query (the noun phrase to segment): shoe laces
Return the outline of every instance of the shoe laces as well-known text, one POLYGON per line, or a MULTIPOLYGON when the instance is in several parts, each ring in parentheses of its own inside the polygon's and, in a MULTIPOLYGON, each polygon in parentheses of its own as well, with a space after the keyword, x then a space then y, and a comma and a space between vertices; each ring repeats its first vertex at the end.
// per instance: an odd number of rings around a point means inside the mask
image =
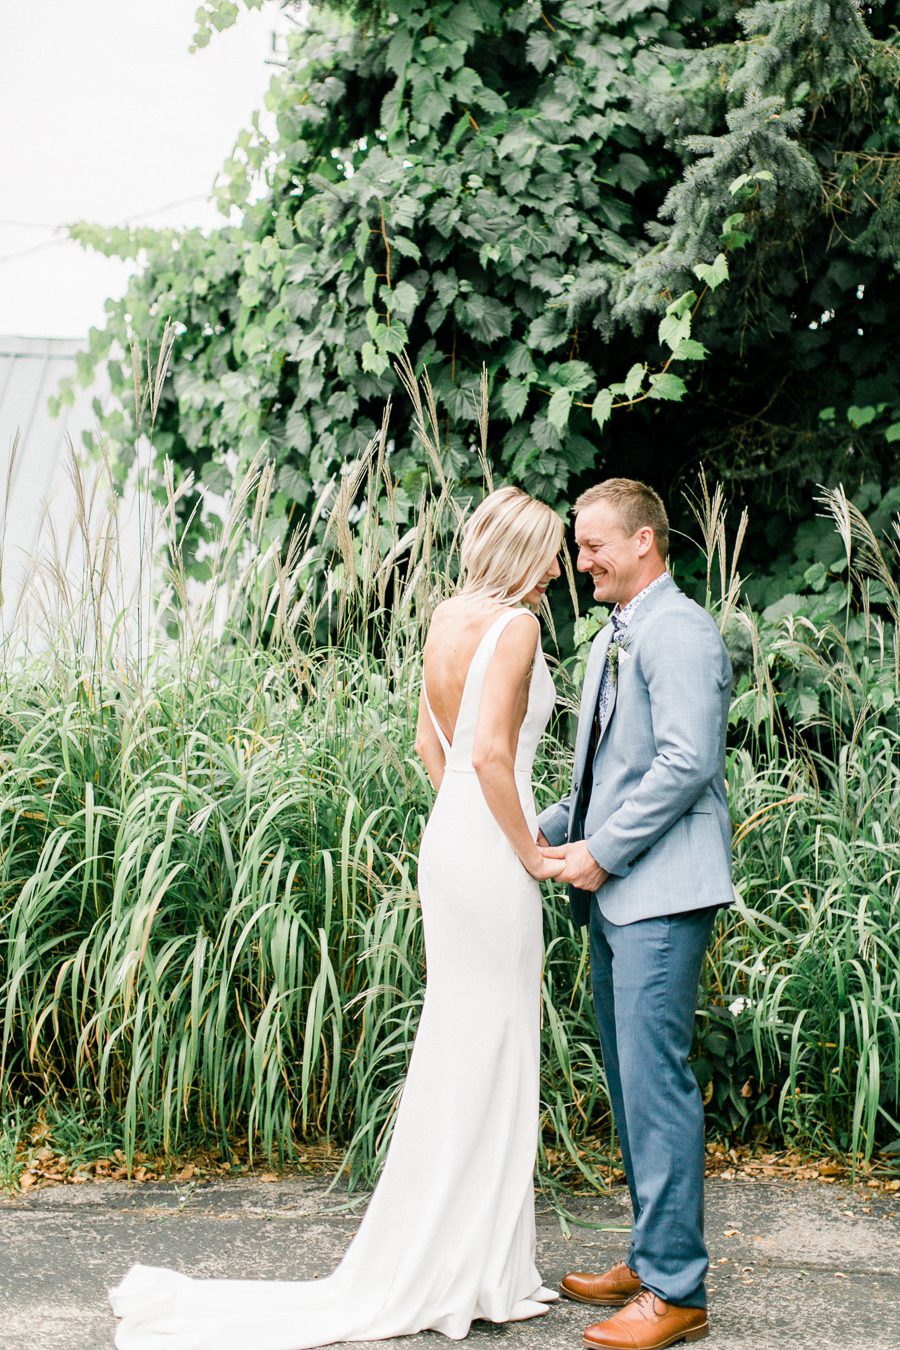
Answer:
POLYGON ((632 1296, 628 1303, 641 1307, 642 1311, 659 1317, 665 1310, 667 1305, 650 1288, 642 1288, 639 1292, 632 1296))

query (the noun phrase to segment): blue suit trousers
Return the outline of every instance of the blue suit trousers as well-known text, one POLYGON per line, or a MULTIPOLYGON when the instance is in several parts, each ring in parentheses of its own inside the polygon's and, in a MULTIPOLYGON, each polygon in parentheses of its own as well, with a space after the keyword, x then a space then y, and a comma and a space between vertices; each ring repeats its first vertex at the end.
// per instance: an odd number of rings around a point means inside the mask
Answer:
POLYGON ((711 907, 616 926, 604 917, 595 899, 591 906, 590 933, 592 987, 607 1083, 620 1142, 634 1217, 628 1262, 645 1285, 666 1301, 688 1307, 706 1307, 704 1281, 709 1262, 703 1236, 704 1120, 700 1091, 688 1061, 702 963, 717 911, 711 907))

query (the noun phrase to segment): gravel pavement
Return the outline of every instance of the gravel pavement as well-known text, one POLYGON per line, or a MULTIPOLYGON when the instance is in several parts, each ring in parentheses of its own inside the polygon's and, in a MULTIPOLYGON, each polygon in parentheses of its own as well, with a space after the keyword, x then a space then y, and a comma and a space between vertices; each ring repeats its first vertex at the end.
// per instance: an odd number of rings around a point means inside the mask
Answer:
MULTIPOLYGON (((173 1265, 196 1277, 303 1279, 327 1274, 339 1258, 359 1218, 344 1208, 344 1196, 319 1179, 295 1178, 266 1181, 246 1177, 198 1184, 157 1183, 66 1186, 0 1200, 0 1348, 11 1350, 111 1350, 114 1323, 105 1294, 132 1262, 173 1265)), ((707 1235, 712 1264, 710 1282, 711 1350, 900 1350, 900 1196, 842 1183, 713 1179, 707 1182, 707 1235)), ((607 1229, 572 1225, 567 1237, 550 1207, 539 1202, 538 1245, 542 1278, 553 1287, 569 1269, 603 1270, 625 1253, 626 1234, 610 1230, 628 1223, 627 1194, 621 1187, 602 1197, 571 1200, 571 1211, 586 1225, 607 1225, 607 1229)), ((582 1326, 605 1314, 563 1300, 543 1319, 504 1326, 476 1323, 466 1344, 477 1350, 580 1350, 582 1326)), ((435 1332, 418 1337, 417 1350, 438 1350, 449 1343, 435 1332)), ((380 1343, 410 1350, 412 1339, 380 1343)))

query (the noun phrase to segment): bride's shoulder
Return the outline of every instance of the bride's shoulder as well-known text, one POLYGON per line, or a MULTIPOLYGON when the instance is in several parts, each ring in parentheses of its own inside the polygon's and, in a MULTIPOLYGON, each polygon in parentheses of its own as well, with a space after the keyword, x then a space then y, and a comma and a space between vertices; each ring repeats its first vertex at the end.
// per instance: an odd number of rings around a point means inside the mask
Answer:
POLYGON ((455 596, 451 596, 441 601, 437 604, 432 612, 431 619, 432 624, 436 621, 440 622, 445 620, 457 610, 459 603, 459 597, 455 596))
MULTIPOLYGON (((430 622, 432 628, 458 628, 462 630, 479 627, 489 616, 489 607, 476 605, 464 595, 454 595, 440 602, 433 611, 430 622)), ((498 606, 496 612, 501 612, 498 606)))
POLYGON ((535 645, 540 645, 541 624, 539 618, 532 610, 523 607, 505 611, 512 615, 500 637, 498 647, 503 646, 508 650, 520 649, 524 653, 534 654, 535 645))
POLYGON ((436 633, 440 633, 453 625, 455 621, 456 609, 456 596, 439 602, 432 612, 428 622, 427 637, 431 638, 436 633))
POLYGON ((474 602, 464 595, 451 596, 437 605, 431 615, 428 632, 429 638, 436 634, 456 636, 464 640, 473 636, 480 639, 504 615, 508 615, 518 622, 507 624, 502 640, 514 632, 531 634, 531 641, 540 629, 540 623, 536 615, 530 609, 499 604, 487 604, 474 602), (527 619, 526 623, 520 622, 523 616, 527 619))
POLYGON ((455 595, 439 603, 433 611, 430 623, 432 628, 457 629, 461 632, 486 632, 504 613, 517 618, 522 615, 528 616, 532 621, 526 628, 539 628, 539 621, 532 611, 524 607, 512 607, 502 604, 494 604, 474 601, 463 595, 455 595))

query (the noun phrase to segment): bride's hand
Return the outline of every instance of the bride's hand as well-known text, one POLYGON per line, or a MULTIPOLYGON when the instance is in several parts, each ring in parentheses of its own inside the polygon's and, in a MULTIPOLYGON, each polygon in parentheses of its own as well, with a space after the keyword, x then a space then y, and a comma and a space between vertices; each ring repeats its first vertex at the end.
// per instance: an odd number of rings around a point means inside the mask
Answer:
POLYGON ((565 867, 565 859, 548 858, 543 855, 526 869, 533 878, 539 881, 554 879, 561 874, 565 867))

